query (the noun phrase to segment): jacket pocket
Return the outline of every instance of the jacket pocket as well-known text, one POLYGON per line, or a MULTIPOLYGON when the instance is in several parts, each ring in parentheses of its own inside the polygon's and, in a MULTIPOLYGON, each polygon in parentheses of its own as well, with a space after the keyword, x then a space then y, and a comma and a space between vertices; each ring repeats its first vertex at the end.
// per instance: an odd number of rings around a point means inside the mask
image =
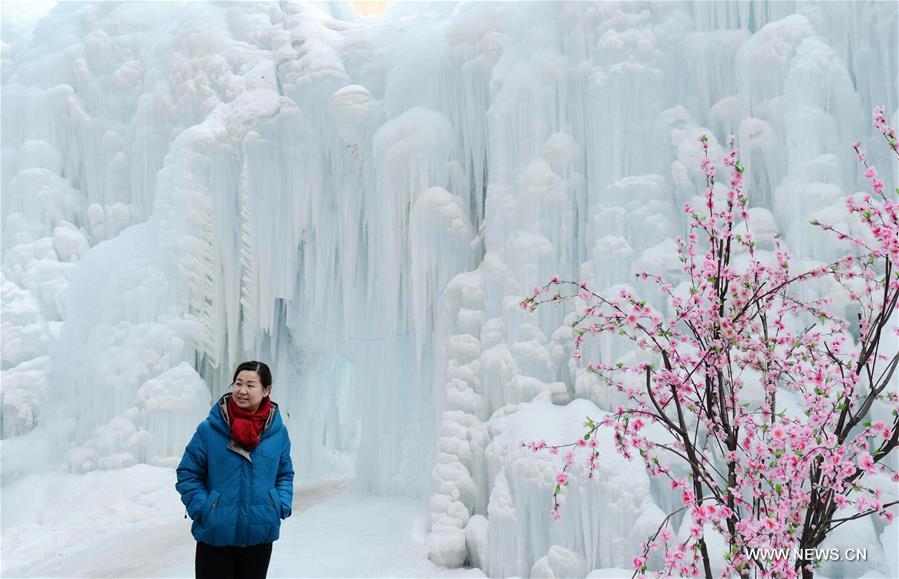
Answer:
POLYGON ((268 494, 271 504, 275 511, 276 515, 279 520, 282 518, 281 513, 280 501, 280 497, 276 489, 270 489, 268 494))
POLYGON ((201 519, 208 527, 208 522, 216 508, 220 497, 219 491, 213 489, 210 493, 206 506, 204 507, 203 514, 201 519))

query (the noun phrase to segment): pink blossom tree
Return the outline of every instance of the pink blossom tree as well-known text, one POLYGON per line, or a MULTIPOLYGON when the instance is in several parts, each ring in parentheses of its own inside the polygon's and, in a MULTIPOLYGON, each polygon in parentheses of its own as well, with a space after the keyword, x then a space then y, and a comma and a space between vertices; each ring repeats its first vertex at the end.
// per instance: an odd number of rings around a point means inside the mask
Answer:
MULTIPOLYGON (((593 478, 602 455, 595 436, 599 427, 613 430, 615 450, 627 458, 639 455, 652 477, 667 477, 682 506, 667 517, 633 560, 635 575, 645 573, 652 552, 661 553, 663 576, 713 576, 706 535, 712 527, 728 544, 722 576, 811 577, 818 563, 802 554, 821 545, 830 532, 855 519, 875 515, 892 522, 897 501, 884 497, 873 482, 877 477, 899 482, 899 475, 885 461, 899 445, 899 396, 893 381, 899 356, 883 354, 884 337, 898 328, 889 327, 899 299, 899 198, 888 196, 874 166, 869 166, 858 142, 852 145, 870 183, 871 194, 847 197, 847 211, 864 225, 861 235, 816 220, 811 223, 852 245, 854 254, 802 273, 793 272, 790 255, 777 235, 773 253, 758 250, 748 223, 748 199, 743 187, 744 170, 731 136, 724 163, 729 177, 725 200, 715 197, 716 166, 708 156, 708 137, 701 137, 706 185, 704 207, 683 206, 689 220, 688 236, 676 239, 686 283, 675 289, 658 275, 638 273, 667 297, 670 314, 658 311, 626 289, 613 296, 595 292, 585 283, 553 278, 520 303, 531 312, 542 304, 580 298, 584 305, 572 327, 575 337, 574 359, 580 359, 586 334, 619 334, 656 359, 655 364, 592 363, 585 368, 622 395, 627 402, 598 422, 588 417, 582 438, 569 444, 521 443, 535 451, 566 451, 553 496, 553 519, 560 518, 560 495, 569 483, 577 448, 586 448, 588 477, 593 478), (834 283, 859 311, 850 323, 834 313, 829 297, 808 298, 810 280, 834 283), (667 523, 680 512, 688 518, 689 536, 674 538, 667 523), (763 558, 755 549, 798 551, 799 557, 763 558), (789 408, 777 395, 786 391, 803 403, 789 408), (763 397, 751 396, 760 386, 763 397)), ((879 106, 874 113, 874 124, 898 158, 896 135, 879 106)))

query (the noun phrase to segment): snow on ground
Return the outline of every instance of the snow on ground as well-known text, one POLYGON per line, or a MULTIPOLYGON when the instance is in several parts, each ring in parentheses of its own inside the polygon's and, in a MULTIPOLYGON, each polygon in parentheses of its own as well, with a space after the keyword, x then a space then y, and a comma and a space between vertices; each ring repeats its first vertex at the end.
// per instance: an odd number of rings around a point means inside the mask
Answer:
MULTIPOLYGON (((175 470, 142 464, 119 470, 95 471, 84 474, 52 473, 29 476, 3 487, 1 576, 8 577, 194 577, 194 542, 190 534, 190 520, 184 518, 184 509, 175 488, 175 470)), ((347 481, 310 488, 296 487, 293 515, 282 523, 281 539, 275 543, 268 577, 484 577, 478 569, 447 570, 436 566, 427 559, 427 515, 424 505, 415 499, 398 497, 375 497, 351 492, 347 481)))

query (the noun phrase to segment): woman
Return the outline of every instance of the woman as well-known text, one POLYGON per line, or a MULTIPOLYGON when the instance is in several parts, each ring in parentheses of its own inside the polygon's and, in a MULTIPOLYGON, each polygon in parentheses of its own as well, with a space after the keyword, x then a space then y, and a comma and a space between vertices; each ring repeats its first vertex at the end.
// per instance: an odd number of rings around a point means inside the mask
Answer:
POLYGON ((221 397, 195 432, 177 469, 177 489, 193 523, 190 530, 197 541, 195 568, 196 578, 265 579, 273 543, 279 536, 280 521, 291 515, 294 473, 290 456, 290 442, 277 405, 270 398, 272 379, 270 370, 265 363, 252 361, 240 364, 234 373, 230 391, 221 397))

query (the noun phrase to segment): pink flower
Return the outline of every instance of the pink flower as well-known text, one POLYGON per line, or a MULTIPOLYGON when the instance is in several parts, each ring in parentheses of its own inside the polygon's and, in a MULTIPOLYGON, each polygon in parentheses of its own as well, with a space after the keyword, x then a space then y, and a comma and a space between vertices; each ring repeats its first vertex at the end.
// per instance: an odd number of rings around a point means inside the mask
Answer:
POLYGON ((876 465, 872 457, 867 453, 863 453, 859 462, 859 467, 863 469, 866 473, 871 474, 876 474, 877 470, 876 465))
POLYGON ((561 472, 556 475, 556 476, 555 480, 558 486, 559 485, 563 485, 567 484, 568 480, 568 476, 565 472, 561 472))
POLYGON ((884 422, 880 421, 875 421, 871 427, 875 432, 879 432, 884 439, 888 439, 890 436, 890 429, 884 422))
POLYGON ((890 130, 886 120, 885 110, 883 106, 879 106, 875 108, 873 114, 873 126, 879 130, 884 131, 890 130))
POLYGON ((647 560, 643 557, 641 556, 637 556, 632 559, 632 564, 633 568, 637 570, 642 569, 646 561, 647 560))

